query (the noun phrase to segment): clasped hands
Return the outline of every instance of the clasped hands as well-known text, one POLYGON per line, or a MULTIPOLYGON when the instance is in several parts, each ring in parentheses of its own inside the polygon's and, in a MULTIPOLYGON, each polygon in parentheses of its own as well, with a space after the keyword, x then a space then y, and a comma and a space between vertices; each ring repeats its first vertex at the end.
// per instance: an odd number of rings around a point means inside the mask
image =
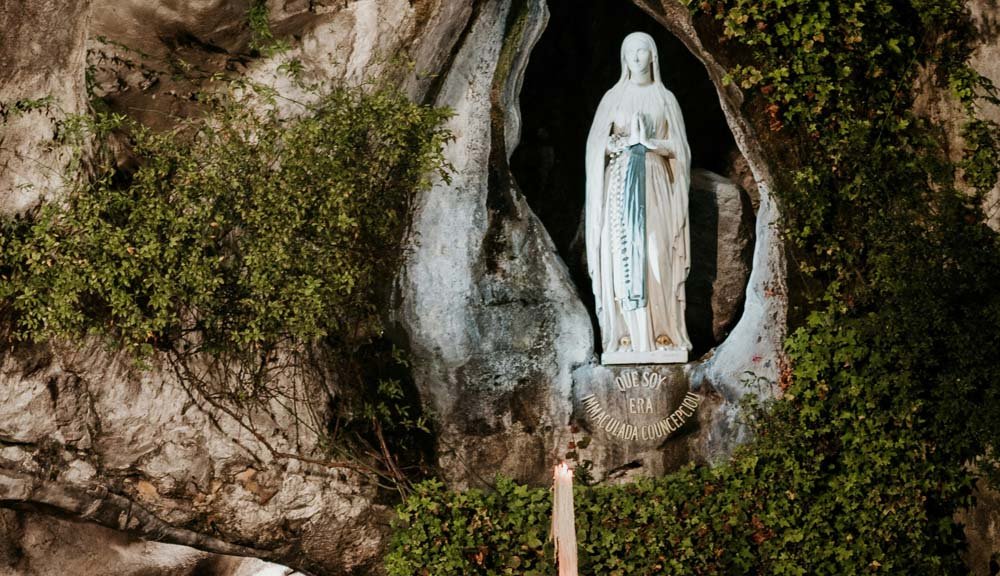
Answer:
POLYGON ((625 149, 637 144, 641 144, 650 151, 669 158, 675 155, 667 140, 653 139, 647 138, 647 131, 643 115, 639 113, 634 113, 631 120, 629 135, 626 139, 625 144, 625 149))

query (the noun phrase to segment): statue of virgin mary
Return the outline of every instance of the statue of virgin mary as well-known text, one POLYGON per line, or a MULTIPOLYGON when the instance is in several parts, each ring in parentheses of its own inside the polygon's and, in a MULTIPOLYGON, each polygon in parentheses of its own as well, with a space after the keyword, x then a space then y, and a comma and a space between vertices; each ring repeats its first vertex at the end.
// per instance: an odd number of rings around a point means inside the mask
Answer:
POLYGON ((628 35, 621 44, 621 78, 602 98, 589 133, 586 150, 586 242, 588 270, 591 278, 602 339, 604 364, 685 362, 691 346, 685 323, 685 283, 690 265, 689 256, 688 199, 690 176, 690 152, 681 111, 675 97, 662 83, 655 41, 648 34, 637 32, 628 35))

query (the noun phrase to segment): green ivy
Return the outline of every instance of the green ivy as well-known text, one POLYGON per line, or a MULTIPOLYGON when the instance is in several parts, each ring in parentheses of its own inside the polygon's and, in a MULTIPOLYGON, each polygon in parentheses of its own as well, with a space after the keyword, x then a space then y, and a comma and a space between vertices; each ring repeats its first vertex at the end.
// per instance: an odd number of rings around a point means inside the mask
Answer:
MULTIPOLYGON (((1000 165, 997 124, 976 117, 976 101, 998 102, 992 83, 967 65, 973 33, 963 1, 955 0, 924 2, 786 0, 766 3, 732 0, 697 6, 694 11, 718 26, 724 41, 748 48, 731 56, 733 77, 748 93, 750 106, 767 111, 756 121, 762 133, 772 132, 771 145, 791 148, 775 190, 785 220, 784 229, 793 245, 799 267, 824 289, 814 296, 814 315, 823 315, 826 321, 801 327, 788 343, 789 359, 797 369, 809 367, 812 357, 802 344, 845 322, 857 326, 859 342, 878 362, 878 369, 860 365, 842 366, 903 411, 913 409, 925 422, 924 435, 952 453, 956 468, 1000 446, 1000 435, 993 424, 1000 415, 1000 370, 984 350, 1000 349, 1000 238, 985 225, 982 198, 995 185, 1000 165), (918 107, 917 90, 950 93, 956 122, 964 123, 962 157, 956 161, 945 129, 918 107)), ((811 371, 803 386, 820 384, 811 371)), ((988 471, 992 463, 980 460, 980 466, 988 471)))
MULTIPOLYGON (((689 467, 664 478, 642 480, 622 486, 574 487, 580 573, 586 575, 830 574, 960 574, 960 536, 953 523, 930 513, 946 501, 965 500, 968 488, 961 471, 950 467, 922 437, 915 420, 900 421, 888 413, 861 414, 856 405, 873 401, 859 386, 838 380, 818 396, 790 400, 769 408, 748 403, 744 410, 755 423, 756 443, 739 449, 730 463, 715 468, 689 467), (840 394, 831 386, 844 386, 840 394)), ((397 530, 385 563, 389 576, 552 574, 553 548, 547 541, 552 503, 548 488, 529 488, 500 477, 492 490, 449 491, 438 481, 423 482, 400 509, 397 530)), ((859 351, 850 330, 844 330, 828 343, 823 362, 839 362, 859 351)))
MULTIPOLYGON (((688 467, 662 478, 646 479, 620 486, 574 487, 581 575, 710 574, 852 575, 856 574, 945 575, 962 573, 962 533, 950 516, 956 506, 970 504, 971 477, 925 432, 929 422, 902 393, 897 397, 885 390, 906 390, 911 376, 899 373, 866 344, 866 321, 835 321, 830 314, 816 313, 789 344, 789 354, 799 359, 782 399, 761 405, 750 398, 741 409, 755 440, 737 449, 730 462, 714 467, 688 467)), ((400 508, 397 529, 386 563, 390 576, 552 573, 553 551, 546 539, 551 508, 549 489, 523 487, 501 477, 491 490, 450 491, 437 481, 424 482, 400 508)))

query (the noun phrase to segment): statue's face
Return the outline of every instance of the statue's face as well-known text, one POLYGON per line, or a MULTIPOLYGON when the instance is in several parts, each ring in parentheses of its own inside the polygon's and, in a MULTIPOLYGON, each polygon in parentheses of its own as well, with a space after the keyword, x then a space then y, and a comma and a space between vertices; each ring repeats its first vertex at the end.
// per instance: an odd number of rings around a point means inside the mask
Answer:
POLYGON ((651 62, 652 54, 646 42, 639 38, 632 38, 625 44, 625 53, 626 63, 633 77, 647 73, 651 62))

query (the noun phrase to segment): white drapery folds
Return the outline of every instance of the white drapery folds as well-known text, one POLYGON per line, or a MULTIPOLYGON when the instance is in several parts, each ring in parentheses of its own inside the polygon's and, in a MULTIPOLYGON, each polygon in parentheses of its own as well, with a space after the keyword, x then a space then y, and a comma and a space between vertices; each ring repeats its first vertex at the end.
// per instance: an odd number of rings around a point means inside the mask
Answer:
POLYGON ((690 151, 680 108, 675 97, 662 83, 657 49, 652 38, 645 33, 637 32, 626 37, 622 44, 620 59, 622 73, 619 80, 602 98, 589 133, 586 150, 586 243, 588 270, 592 281, 604 352, 649 351, 664 347, 691 349, 684 318, 685 300, 684 284, 690 267, 690 235, 688 225, 688 195, 690 180, 690 151), (628 154, 614 154, 630 136, 636 115, 642 117, 647 139, 658 149, 646 152, 645 177, 646 280, 647 306, 634 310, 622 310, 622 257, 618 240, 621 224, 618 206, 623 170, 619 164, 626 161, 628 154), (635 39, 645 42, 650 52, 651 82, 643 85, 632 82, 626 59, 626 45, 635 39))

